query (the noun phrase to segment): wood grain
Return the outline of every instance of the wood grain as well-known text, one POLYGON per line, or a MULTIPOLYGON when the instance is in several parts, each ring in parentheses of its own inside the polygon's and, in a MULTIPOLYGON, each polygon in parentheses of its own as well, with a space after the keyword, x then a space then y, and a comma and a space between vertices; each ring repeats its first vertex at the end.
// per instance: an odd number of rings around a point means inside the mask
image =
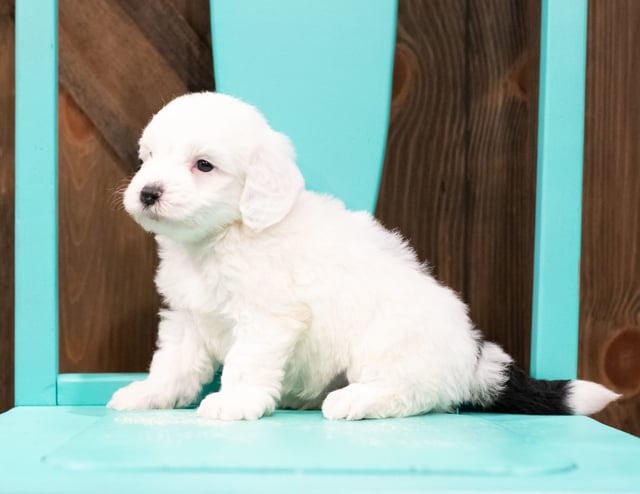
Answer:
POLYGON ((0 413, 13 406, 14 396, 13 347, 14 343, 13 328, 14 324, 13 305, 14 289, 13 285, 14 271, 13 265, 14 253, 13 247, 14 231, 13 227, 14 205, 14 82, 15 75, 14 64, 14 1, 0 3, 0 51, 3 55, 0 59, 0 413))
POLYGON ((463 221, 465 209, 465 97, 463 89, 465 78, 465 2, 444 0, 427 2, 407 0, 399 3, 394 81, 391 116, 385 160, 376 212, 376 216, 388 227, 398 229, 411 241, 421 259, 428 259, 436 276, 465 296, 464 269, 465 230, 463 221))
MULTIPOLYGON (((206 88, 213 91, 213 72, 211 46, 207 41, 210 37, 203 36, 191 26, 182 14, 176 4, 167 0, 157 0, 153 2, 141 2, 137 0, 114 0, 124 10, 137 27, 153 45, 175 71, 180 79, 186 82, 188 91, 200 91, 206 88)), ((198 18, 203 17, 207 21, 207 13, 202 11, 202 2, 191 2, 183 9, 200 7, 198 18)), ((209 33, 209 23, 205 22, 198 25, 198 29, 202 30, 202 24, 209 33)), ((190 19, 194 19, 193 10, 187 10, 190 19)))
POLYGON ((581 281, 581 319, 579 376, 602 382, 624 393, 623 399, 596 416, 599 420, 640 436, 640 166, 640 93, 637 82, 640 78, 640 59, 636 48, 640 45, 640 3, 634 0, 592 0, 590 4, 587 79, 581 281))
POLYGON ((196 9, 204 19, 208 19, 207 0, 171 4, 167 2, 143 2, 139 5, 125 0, 85 2, 78 0, 61 0, 60 7, 60 177, 60 371, 65 372, 113 372, 146 370, 154 347, 159 301, 153 285, 156 258, 154 241, 121 210, 117 192, 137 164, 137 139, 142 129, 153 113, 174 97, 186 91, 213 88, 211 50, 188 22, 180 9, 196 9))
MULTIPOLYGON (((210 51, 211 45, 210 12, 209 13, 208 2, 200 0, 172 0, 172 4, 179 12, 196 34, 201 41, 202 39, 210 51)), ((205 81, 207 85, 216 83, 213 79, 209 81, 205 81)), ((206 56, 212 58, 211 50, 206 56)))
POLYGON ((411 240, 420 257, 429 261, 436 276, 457 291, 470 305, 472 318, 487 335, 505 346, 521 365, 528 367, 534 214, 536 93, 537 61, 535 51, 539 29, 535 10, 529 3, 500 0, 488 2, 406 0, 400 2, 392 111, 384 170, 376 215, 389 227, 398 229, 411 240))
POLYGON ((142 231, 126 214, 118 203, 117 188, 127 179, 123 169, 115 164, 116 158, 109 146, 68 93, 61 91, 59 102, 60 147, 59 156, 59 199, 60 353, 60 372, 116 372, 145 370, 149 362, 154 346, 159 300, 154 290, 153 279, 156 261, 153 239, 142 231))
POLYGON ((465 258, 466 294, 473 319, 488 336, 502 344, 522 368, 529 369, 535 206, 537 99, 539 16, 534 2, 515 2, 508 0, 493 0, 481 2, 467 2, 467 38, 465 55, 467 60, 466 89, 468 96, 466 154, 466 208, 465 212, 466 246, 465 258))
MULTIPOLYGON (((113 149, 123 170, 131 173, 137 166, 137 141, 140 131, 154 113, 168 101, 191 90, 200 90, 213 87, 212 82, 205 84, 205 80, 212 77, 212 59, 202 48, 203 43, 182 17, 171 18, 154 15, 150 21, 144 21, 142 31, 132 18, 141 19, 140 12, 128 2, 61 0, 59 10, 60 80, 63 87, 70 93, 113 149), (176 36, 181 29, 187 34, 176 36), (126 6, 128 14, 118 6, 126 6), (151 20, 156 22, 154 28, 150 27, 151 20), (193 62, 190 72, 186 66, 193 62), (185 50, 182 57, 179 50, 185 50)), ((165 14, 170 14, 174 11, 164 2, 135 2, 143 6, 147 15, 157 7, 165 14)))

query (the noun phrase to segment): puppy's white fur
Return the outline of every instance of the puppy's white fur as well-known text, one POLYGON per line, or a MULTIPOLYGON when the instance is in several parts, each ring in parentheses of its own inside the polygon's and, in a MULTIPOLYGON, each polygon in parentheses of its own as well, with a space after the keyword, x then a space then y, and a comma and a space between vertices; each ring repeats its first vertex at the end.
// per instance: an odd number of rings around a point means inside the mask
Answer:
POLYGON ((224 363, 221 390, 204 398, 197 413, 216 419, 256 419, 278 407, 314 407, 321 404, 325 416, 332 419, 403 416, 435 411, 447 411, 461 403, 489 404, 505 383, 504 369, 512 359, 495 344, 487 343, 479 351, 479 335, 468 318, 467 309, 455 293, 437 282, 400 235, 387 231, 366 212, 349 212, 338 199, 306 191, 288 138, 272 130, 255 108, 223 94, 203 93, 184 96, 172 101, 153 118, 140 139, 140 156, 144 163, 124 194, 125 208, 145 229, 156 234, 160 259, 156 283, 167 307, 161 313, 157 348, 146 380, 118 390, 108 405, 117 409, 180 407, 193 402, 218 367, 224 363), (145 207, 139 198, 143 186, 158 186, 163 191, 156 204, 145 207), (203 158, 216 166, 211 172, 199 171, 197 164, 203 158), (349 385, 334 390, 341 375, 349 385))

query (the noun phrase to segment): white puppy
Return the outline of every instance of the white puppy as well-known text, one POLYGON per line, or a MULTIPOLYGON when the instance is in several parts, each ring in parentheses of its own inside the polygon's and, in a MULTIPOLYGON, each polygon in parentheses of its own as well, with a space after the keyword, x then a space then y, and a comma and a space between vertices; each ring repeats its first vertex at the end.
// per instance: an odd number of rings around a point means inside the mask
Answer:
POLYGON ((466 406, 473 409, 533 413, 594 413, 618 395, 597 384, 583 381, 536 381, 519 371, 499 345, 484 341, 467 316, 467 309, 453 291, 437 283, 400 235, 387 231, 367 213, 347 211, 339 200, 304 190, 304 181, 294 161, 294 152, 287 137, 271 129, 256 109, 228 95, 201 93, 176 98, 158 113, 143 132, 140 142, 141 167, 124 193, 125 208, 142 227, 156 235, 161 260, 155 281, 167 307, 161 311, 158 342, 147 379, 117 390, 108 406, 119 410, 181 407, 192 403, 220 365, 224 364, 220 391, 207 396, 199 405, 198 414, 219 420, 257 419, 277 408, 319 408, 329 419, 355 419, 405 416, 466 406))

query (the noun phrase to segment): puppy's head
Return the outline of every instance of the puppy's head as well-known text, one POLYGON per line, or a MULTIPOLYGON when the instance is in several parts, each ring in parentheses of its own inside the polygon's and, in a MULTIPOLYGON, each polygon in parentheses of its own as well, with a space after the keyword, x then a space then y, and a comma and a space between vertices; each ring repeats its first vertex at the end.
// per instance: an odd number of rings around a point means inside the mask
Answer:
POLYGON ((148 231, 182 241, 197 241, 217 234, 233 223, 240 221, 253 230, 260 231, 282 220, 291 209, 304 185, 303 178, 294 161, 294 151, 287 137, 273 130, 255 108, 227 95, 212 93, 195 93, 176 98, 155 115, 141 135, 139 153, 141 167, 131 181, 124 194, 124 205, 129 214, 148 231))

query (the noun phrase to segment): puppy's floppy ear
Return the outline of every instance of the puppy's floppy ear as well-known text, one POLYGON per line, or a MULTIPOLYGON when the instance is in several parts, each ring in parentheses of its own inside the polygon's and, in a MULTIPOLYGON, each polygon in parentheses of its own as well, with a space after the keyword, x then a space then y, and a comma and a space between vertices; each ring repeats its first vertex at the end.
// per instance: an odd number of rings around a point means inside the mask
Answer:
POLYGON ((295 162, 294 150, 287 136, 271 130, 268 138, 263 141, 253 157, 247 170, 246 179, 240 202, 240 210, 244 224, 258 232, 282 220, 291 209, 300 193, 304 188, 304 180, 295 162))

